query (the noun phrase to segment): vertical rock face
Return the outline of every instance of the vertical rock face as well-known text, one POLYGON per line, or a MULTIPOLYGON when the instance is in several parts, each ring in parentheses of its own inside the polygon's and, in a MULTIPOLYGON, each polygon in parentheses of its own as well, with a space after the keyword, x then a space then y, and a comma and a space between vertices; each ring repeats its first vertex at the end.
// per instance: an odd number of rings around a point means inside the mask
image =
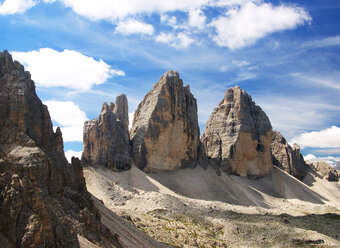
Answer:
POLYGON ((116 104, 112 103, 108 104, 104 103, 99 117, 93 120, 84 122, 83 147, 83 155, 82 159, 85 165, 102 166, 111 168, 117 171, 130 169, 131 165, 130 157, 131 155, 130 141, 128 127, 129 123, 128 116, 128 103, 125 95, 121 95, 116 98, 116 104))
POLYGON ((207 154, 211 161, 221 167, 227 172, 238 174, 242 176, 262 176, 271 172, 273 168, 271 158, 270 147, 272 128, 269 119, 259 106, 255 105, 250 96, 243 90, 236 86, 226 91, 224 98, 214 110, 207 123, 206 129, 201 139, 207 154))
POLYGON ((287 142, 285 138, 277 131, 273 131, 272 134, 271 151, 273 164, 300 180, 302 180, 306 175, 308 170, 308 166, 305 162, 302 155, 300 153, 300 149, 299 145, 295 144, 291 147, 287 142))
POLYGON ((77 233, 80 233, 96 243, 100 242, 100 234, 101 230, 100 217, 91 200, 86 188, 82 170, 79 161, 73 159, 73 164, 68 164, 63 152, 63 142, 61 133, 59 128, 54 134, 47 107, 40 101, 35 92, 35 87, 29 73, 17 62, 13 62, 10 54, 5 51, 0 54, 0 244, 4 247, 78 247, 77 233))
POLYGON ((140 168, 147 171, 174 170, 192 163, 196 161, 199 143, 199 132, 196 100, 191 93, 189 86, 183 87, 183 83, 176 71, 167 71, 161 78, 153 87, 153 88, 143 99, 134 115, 134 120, 130 134, 132 141, 132 150, 136 165, 140 168))

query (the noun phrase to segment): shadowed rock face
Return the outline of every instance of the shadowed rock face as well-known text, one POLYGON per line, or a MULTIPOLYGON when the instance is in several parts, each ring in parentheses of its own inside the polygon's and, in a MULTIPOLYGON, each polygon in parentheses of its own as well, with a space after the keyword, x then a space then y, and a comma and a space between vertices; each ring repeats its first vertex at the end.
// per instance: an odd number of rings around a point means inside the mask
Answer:
POLYGON ((308 171, 309 166, 305 162, 302 155, 300 153, 300 147, 295 143, 292 148, 287 142, 285 138, 277 131, 273 131, 272 134, 271 151, 273 164, 300 180, 302 180, 306 175, 308 171))
POLYGON ((116 104, 112 103, 109 105, 106 103, 103 104, 102 110, 98 118, 84 123, 83 142, 83 155, 82 160, 85 165, 102 166, 108 167, 118 171, 130 169, 131 165, 130 157, 131 155, 130 141, 128 127, 129 123, 128 116, 128 103, 125 95, 121 95, 116 98, 116 104))
POLYGON ((62 135, 59 128, 54 134, 47 108, 36 95, 34 82, 30 79, 30 74, 24 71, 24 67, 17 62, 13 62, 10 54, 6 51, 0 53, 0 244, 4 247, 78 247, 77 232, 96 243, 100 244, 100 234, 103 228, 100 222, 100 216, 94 206, 85 185, 82 169, 79 160, 73 159, 72 164, 68 164, 63 152, 63 144, 62 135))
POLYGON ((168 71, 161 77, 160 81, 155 84, 150 92, 143 99, 134 115, 134 120, 130 134, 132 141, 132 150, 136 165, 140 168, 147 171, 174 170, 197 161, 197 155, 199 143, 199 132, 196 100, 190 92, 189 86, 183 87, 183 83, 176 71, 168 71))
POLYGON ((236 86, 226 91, 224 98, 214 110, 207 123, 206 129, 201 139, 211 163, 215 164, 223 168, 226 172, 238 174, 242 176, 262 176, 271 172, 273 168, 271 158, 270 147, 272 128, 269 119, 259 106, 255 105, 250 96, 243 90, 236 86))

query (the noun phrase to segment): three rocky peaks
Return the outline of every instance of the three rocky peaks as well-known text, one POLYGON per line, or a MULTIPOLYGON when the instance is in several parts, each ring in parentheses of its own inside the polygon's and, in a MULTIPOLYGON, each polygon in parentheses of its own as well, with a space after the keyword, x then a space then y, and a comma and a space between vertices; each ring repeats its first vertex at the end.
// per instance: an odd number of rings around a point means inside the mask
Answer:
MULTIPOLYGON (((72 164, 68 163, 64 155, 62 134, 59 128, 54 133, 50 116, 47 108, 36 95, 34 83, 30 75, 8 52, 0 52, 0 243, 5 247, 79 247, 78 234, 100 247, 122 247, 117 236, 112 233, 102 224, 100 214, 86 188, 82 165, 103 166, 119 171, 130 169, 133 163, 145 171, 173 170, 198 164, 204 167, 213 166, 226 172, 243 176, 258 177, 270 173, 274 164, 297 178, 302 179, 310 167, 304 161, 298 146, 290 147, 282 135, 274 131, 266 114, 254 103, 249 95, 238 87, 228 89, 223 99, 210 117, 205 131, 200 140, 197 113, 197 103, 190 91, 189 85, 185 87, 177 72, 168 71, 145 97, 138 107, 129 133, 128 107, 126 95, 117 96, 116 103, 104 104, 99 118, 84 123, 84 149, 82 161, 72 157, 72 164)), ((322 175, 330 180, 338 180, 337 173, 326 168, 322 175)))
POLYGON ((268 117, 246 92, 237 86, 227 90, 222 100, 212 113, 207 123, 205 131, 201 138, 198 123, 196 100, 191 93, 189 86, 183 86, 183 82, 176 71, 168 71, 160 79, 139 105, 135 113, 132 128, 128 130, 128 117, 127 100, 125 94, 117 97, 116 104, 110 103, 109 107, 105 102, 98 118, 84 123, 84 150, 82 161, 89 165, 110 167, 117 171, 130 169, 133 161, 137 167, 147 172, 155 172, 165 170, 172 170, 199 165, 205 168, 209 165, 230 174, 235 174, 246 177, 260 177, 269 174, 273 169, 274 165, 301 180, 305 177, 310 166, 306 164, 297 145, 292 148, 278 131, 273 131, 268 117))

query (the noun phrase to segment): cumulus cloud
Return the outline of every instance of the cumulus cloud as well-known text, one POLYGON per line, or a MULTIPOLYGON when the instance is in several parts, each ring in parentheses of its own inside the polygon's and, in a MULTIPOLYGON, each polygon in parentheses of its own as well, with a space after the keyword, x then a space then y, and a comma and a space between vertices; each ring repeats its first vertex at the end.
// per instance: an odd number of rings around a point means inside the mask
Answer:
POLYGON ((20 14, 26 11, 32 7, 37 3, 37 1, 31 0, 6 0, 1 4, 0 2, 0 15, 1 15, 20 14))
POLYGON ((88 119, 84 111, 80 110, 79 106, 70 101, 58 101, 51 100, 44 102, 48 107, 51 117, 51 119, 55 122, 57 126, 60 126, 63 136, 64 142, 82 142, 83 130, 83 126, 84 122, 88 119))
POLYGON ((255 43, 259 39, 271 33, 289 29, 293 29, 311 20, 310 15, 303 9, 298 7, 282 5, 278 6, 274 6, 268 3, 261 3, 257 4, 253 2, 247 2, 239 8, 232 8, 228 10, 225 16, 218 17, 209 24, 216 29, 216 35, 213 40, 221 47, 228 47, 231 49, 238 49, 255 43))
POLYGON ((116 29, 115 30, 116 32, 121 33, 125 35, 138 34, 142 34, 151 35, 154 33, 154 29, 152 25, 134 19, 130 19, 125 21, 120 21, 117 25, 116 29))
POLYGON ((160 14, 173 11, 179 10, 181 11, 199 7, 210 2, 210 0, 185 0, 187 1, 179 0, 166 1, 152 0, 146 0, 142 1, 138 0, 113 0, 109 1, 105 0, 90 1, 68 0, 61 0, 64 4, 64 5, 73 9, 73 11, 80 15, 96 20, 103 19, 115 20, 124 18, 128 16, 143 14, 158 13, 160 14))
POLYGON ((298 136, 293 138, 290 143, 297 143, 302 147, 310 147, 331 148, 336 148, 340 147, 340 128, 335 126, 319 131, 308 132, 302 133, 302 134, 298 136))
POLYGON ((14 59, 22 63, 31 74, 33 79, 37 85, 45 87, 56 87, 60 86, 73 89, 87 91, 94 85, 98 85, 104 83, 111 77, 116 75, 119 76, 124 76, 125 74, 123 70, 112 69, 110 65, 101 60, 98 61, 91 57, 88 57, 74 50, 65 50, 61 52, 48 48, 42 48, 37 51, 23 52, 11 52, 14 59))
POLYGON ((189 11, 188 20, 188 25, 191 27, 193 27, 201 29, 205 27, 206 17, 201 9, 192 9, 189 11))
POLYGON ((156 37, 156 41, 162 43, 166 43, 173 47, 178 48, 186 48, 195 41, 194 40, 186 34, 182 32, 178 33, 179 34, 167 33, 162 32, 157 36, 156 37))
POLYGON ((82 155, 82 151, 78 151, 68 150, 65 152, 65 157, 66 157, 69 163, 71 163, 71 158, 74 157, 78 157, 80 159, 82 155))

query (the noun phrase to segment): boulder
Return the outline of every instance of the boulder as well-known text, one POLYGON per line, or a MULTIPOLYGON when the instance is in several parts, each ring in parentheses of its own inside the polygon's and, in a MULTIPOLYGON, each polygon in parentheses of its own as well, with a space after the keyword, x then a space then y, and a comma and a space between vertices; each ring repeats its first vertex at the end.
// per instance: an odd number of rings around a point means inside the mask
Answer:
POLYGON ((306 175, 308 171, 309 166, 305 162, 303 157, 300 153, 300 148, 298 144, 295 144, 291 147, 281 133, 276 131, 272 131, 272 140, 270 145, 272 157, 273 164, 295 177, 301 181, 306 175))
POLYGON ((131 152, 128 125, 129 127, 128 110, 128 104, 126 96, 124 94, 117 97, 115 104, 111 102, 110 105, 104 103, 99 117, 90 121, 86 121, 84 124, 83 137, 83 153, 82 160, 84 165, 101 166, 111 168, 116 171, 127 170, 131 168, 131 152))
POLYGON ((17 62, 13 62, 12 57, 6 50, 0 53, 0 244, 4 247, 79 247, 77 236, 79 234, 99 245, 101 244, 101 237, 105 230, 100 221, 99 211, 94 207, 90 194, 87 192, 81 164, 74 158, 72 164, 68 163, 64 155, 62 134, 59 129, 53 131, 51 119, 47 108, 36 95, 34 82, 32 81, 28 72, 24 71, 24 67, 17 62))
POLYGON ((201 141, 205 148, 206 153, 209 158, 211 163, 220 167, 226 172, 240 175, 246 177, 257 177, 269 174, 273 168, 270 151, 270 147, 272 128, 271 124, 267 116, 260 107, 255 104, 247 93, 239 87, 236 86, 227 90, 222 101, 219 103, 218 107, 214 109, 207 123, 205 131, 201 138, 201 141))
POLYGON ((134 115, 134 119, 130 134, 132 142, 132 152, 135 162, 138 167, 147 171, 175 170, 182 167, 193 165, 197 162, 199 142, 199 131, 197 113, 197 105, 196 100, 191 93, 189 86, 183 87, 183 82, 176 71, 167 71, 161 78, 153 87, 153 88, 143 99, 134 115))

